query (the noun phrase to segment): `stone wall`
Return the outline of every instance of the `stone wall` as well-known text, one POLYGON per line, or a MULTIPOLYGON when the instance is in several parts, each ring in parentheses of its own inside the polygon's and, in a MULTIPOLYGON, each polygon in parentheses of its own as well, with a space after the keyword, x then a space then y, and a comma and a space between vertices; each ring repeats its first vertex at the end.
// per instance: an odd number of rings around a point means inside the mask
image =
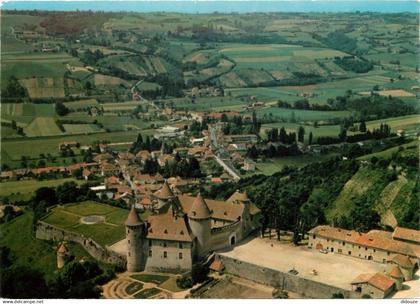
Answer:
POLYGON ((168 241, 160 240, 148 239, 145 249, 145 257, 146 261, 145 266, 146 271, 164 272, 181 273, 191 270, 193 261, 193 243, 189 242, 168 241))
POLYGON ((126 262, 126 257, 118 254, 112 251, 107 248, 100 245, 90 238, 89 238, 77 233, 65 230, 61 228, 46 223, 42 221, 38 221, 37 225, 36 234, 36 238, 44 240, 61 241, 70 241, 78 243, 93 257, 98 260, 105 263, 118 265, 125 268, 126 262))
POLYGON ((216 258, 220 259, 224 264, 226 272, 241 277, 263 284, 287 290, 288 291, 295 292, 309 298, 324 298, 326 299, 331 298, 334 293, 342 293, 345 298, 359 298, 359 294, 353 291, 339 288, 297 276, 272 269, 241 261, 228 257, 222 255, 216 254, 216 258))

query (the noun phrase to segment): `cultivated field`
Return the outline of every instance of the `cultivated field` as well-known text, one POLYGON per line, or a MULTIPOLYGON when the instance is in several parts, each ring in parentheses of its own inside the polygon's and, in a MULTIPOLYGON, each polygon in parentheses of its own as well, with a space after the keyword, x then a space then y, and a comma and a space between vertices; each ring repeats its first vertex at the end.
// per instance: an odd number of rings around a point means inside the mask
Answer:
POLYGON ((62 135, 63 133, 58 127, 56 123, 55 122, 54 118, 48 117, 35 117, 33 121, 27 126, 24 129, 25 134, 29 137, 51 136, 62 135))

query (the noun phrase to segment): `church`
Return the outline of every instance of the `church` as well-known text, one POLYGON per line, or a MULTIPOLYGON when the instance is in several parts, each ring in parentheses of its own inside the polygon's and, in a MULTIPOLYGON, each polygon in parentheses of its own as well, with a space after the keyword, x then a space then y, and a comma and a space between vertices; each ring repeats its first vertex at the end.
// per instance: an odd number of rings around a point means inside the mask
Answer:
POLYGON ((196 196, 184 195, 174 195, 166 182, 162 188, 153 195, 157 203, 155 214, 149 216, 146 221, 142 221, 133 206, 125 222, 127 246, 127 270, 131 272, 146 271, 181 273, 192 270, 194 265, 205 260, 213 251, 233 246, 259 228, 260 218, 260 210, 249 199, 246 193, 236 192, 226 201, 211 200, 203 198, 200 193, 196 196))

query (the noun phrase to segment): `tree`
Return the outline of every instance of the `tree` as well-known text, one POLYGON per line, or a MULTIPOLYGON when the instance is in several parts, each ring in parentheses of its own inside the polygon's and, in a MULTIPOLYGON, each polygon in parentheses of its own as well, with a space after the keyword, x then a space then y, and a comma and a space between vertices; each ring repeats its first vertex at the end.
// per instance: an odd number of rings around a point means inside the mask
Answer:
POLYGON ((42 201, 46 202, 48 206, 50 206, 54 204, 56 204, 57 200, 56 192, 54 188, 50 187, 41 187, 36 190, 32 200, 33 200, 35 204, 37 204, 42 201))
POLYGON ((313 135, 311 131, 309 134, 308 144, 311 145, 313 140, 313 135))
POLYGON ((56 112, 59 116, 63 116, 67 115, 70 111, 61 101, 57 101, 55 104, 55 108, 56 112))
POLYGON ((343 126, 340 127, 340 132, 338 136, 340 140, 341 141, 345 141, 347 137, 347 131, 345 127, 343 126))
POLYGON ((3 90, 1 94, 3 98, 22 98, 27 96, 27 93, 25 88, 20 84, 18 80, 15 76, 11 76, 8 81, 6 88, 3 90))
POLYGON ((305 130, 304 127, 300 126, 298 129, 298 141, 303 143, 304 141, 305 130))
POLYGON ((364 120, 363 119, 360 123, 359 127, 359 131, 365 133, 367 131, 366 124, 364 120))
POLYGON ((337 293, 333 293, 332 295, 332 299, 344 299, 344 295, 342 293, 338 292, 337 293))
POLYGON ((43 275, 40 271, 30 268, 27 266, 16 266, 14 265, 5 269, 4 269, 2 264, 2 279, 0 280, 1 288, 1 296, 5 298, 16 298, 25 299, 30 298, 34 299, 39 298, 48 298, 49 296, 48 288, 43 275))
POLYGON ((279 135, 279 141, 282 143, 286 143, 287 134, 285 129, 283 126, 280 130, 279 135))

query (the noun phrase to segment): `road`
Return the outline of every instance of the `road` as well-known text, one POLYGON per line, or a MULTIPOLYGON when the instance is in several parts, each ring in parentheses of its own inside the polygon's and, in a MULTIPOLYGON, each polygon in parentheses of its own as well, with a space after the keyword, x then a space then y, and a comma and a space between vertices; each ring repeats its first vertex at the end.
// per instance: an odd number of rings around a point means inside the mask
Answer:
MULTIPOLYGON (((143 101, 146 102, 153 107, 158 110, 160 110, 158 106, 153 103, 152 101, 148 100, 140 95, 139 93, 138 96, 142 102, 143 101)), ((140 85, 143 81, 144 83, 144 79, 140 80, 134 84, 134 85, 131 89, 131 94, 133 95, 135 92, 135 90, 139 84, 140 85)))
POLYGON ((220 147, 218 142, 217 139, 216 131, 214 127, 208 126, 209 130, 211 143, 212 147, 216 152, 214 157, 215 159, 224 169, 226 171, 235 179, 233 180, 238 180, 241 178, 240 174, 234 167, 230 161, 226 159, 224 160, 219 157, 218 154, 222 152, 222 147, 220 147))

